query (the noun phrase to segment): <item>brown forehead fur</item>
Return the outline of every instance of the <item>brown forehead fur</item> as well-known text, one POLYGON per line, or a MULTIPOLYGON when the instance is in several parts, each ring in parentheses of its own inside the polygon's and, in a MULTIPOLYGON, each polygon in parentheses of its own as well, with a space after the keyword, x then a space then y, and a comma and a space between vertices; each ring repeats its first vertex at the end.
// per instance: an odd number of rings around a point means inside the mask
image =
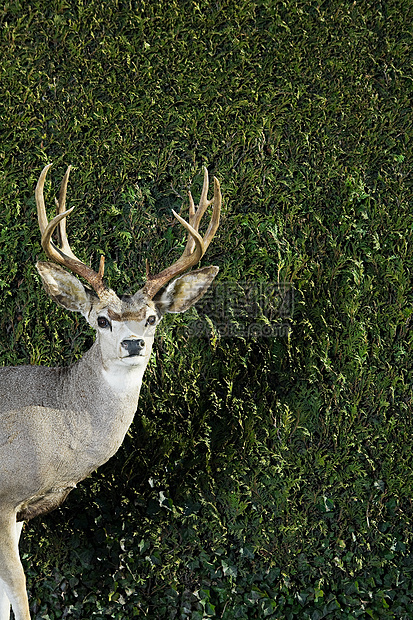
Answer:
POLYGON ((151 306, 147 297, 138 293, 133 296, 124 296, 120 299, 113 290, 107 289, 105 296, 103 298, 95 299, 94 308, 97 313, 106 309, 110 319, 114 321, 140 321, 145 319, 147 308, 151 306))
POLYGON ((113 306, 108 308, 108 314, 109 318, 115 321, 142 321, 145 317, 148 306, 147 299, 138 295, 133 297, 125 296, 120 300, 120 304, 117 304, 115 308, 113 306))
POLYGON ((146 306, 137 311, 129 310, 122 310, 121 313, 117 313, 110 308, 108 310, 108 315, 111 320, 118 321, 140 321, 144 319, 146 314, 146 306))

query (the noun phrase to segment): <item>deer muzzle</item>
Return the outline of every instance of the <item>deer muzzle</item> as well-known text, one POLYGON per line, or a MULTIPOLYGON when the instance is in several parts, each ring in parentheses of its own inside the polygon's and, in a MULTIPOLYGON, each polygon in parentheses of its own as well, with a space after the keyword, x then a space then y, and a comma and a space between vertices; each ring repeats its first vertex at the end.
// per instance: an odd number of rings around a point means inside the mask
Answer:
POLYGON ((129 357, 140 355, 145 346, 145 342, 144 339, 126 339, 121 342, 121 346, 128 352, 129 357))

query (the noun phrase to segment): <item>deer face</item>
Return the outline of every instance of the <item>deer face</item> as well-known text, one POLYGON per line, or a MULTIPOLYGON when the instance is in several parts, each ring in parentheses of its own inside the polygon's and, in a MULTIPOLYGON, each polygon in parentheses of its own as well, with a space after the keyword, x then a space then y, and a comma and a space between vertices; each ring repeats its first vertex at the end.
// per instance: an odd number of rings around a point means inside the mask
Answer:
POLYGON ((122 297, 116 305, 113 304, 103 308, 101 303, 97 302, 90 312, 87 321, 96 329, 97 338, 102 354, 102 358, 105 366, 115 365, 130 368, 146 365, 150 355, 154 339, 156 327, 162 317, 155 305, 152 301, 143 299, 138 301, 130 297, 122 297))
POLYGON ((69 310, 80 312, 95 330, 104 368, 111 369, 145 367, 149 359, 154 339, 156 327, 166 313, 179 313, 184 312, 203 296, 218 272, 218 267, 206 267, 186 274, 177 278, 151 299, 141 290, 134 295, 119 298, 113 290, 107 289, 98 297, 77 278, 58 265, 47 262, 38 262, 36 266, 42 279, 45 290, 58 304, 69 310))

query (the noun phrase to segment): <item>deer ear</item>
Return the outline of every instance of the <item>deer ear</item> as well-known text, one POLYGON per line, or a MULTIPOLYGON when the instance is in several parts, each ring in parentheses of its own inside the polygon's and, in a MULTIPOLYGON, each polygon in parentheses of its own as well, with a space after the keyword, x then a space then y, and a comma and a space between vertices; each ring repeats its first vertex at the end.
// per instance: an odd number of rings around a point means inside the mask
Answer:
POLYGON ((58 265, 48 262, 37 262, 36 267, 42 279, 43 285, 46 291, 56 303, 71 311, 76 311, 81 312, 86 318, 89 313, 91 304, 94 297, 93 293, 86 289, 80 281, 74 276, 58 265))
POLYGON ((162 314, 167 312, 172 313, 181 313, 187 310, 203 296, 219 271, 219 268, 215 266, 208 266, 181 276, 170 283, 165 290, 155 296, 154 301, 157 307, 162 314))

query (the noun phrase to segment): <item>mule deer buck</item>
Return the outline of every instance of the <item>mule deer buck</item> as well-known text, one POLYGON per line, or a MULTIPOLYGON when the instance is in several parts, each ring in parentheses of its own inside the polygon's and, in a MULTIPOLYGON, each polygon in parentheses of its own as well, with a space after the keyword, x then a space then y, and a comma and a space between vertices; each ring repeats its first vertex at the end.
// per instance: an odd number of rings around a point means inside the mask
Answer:
POLYGON ((36 265, 46 291, 56 302, 69 310, 80 312, 96 331, 96 341, 81 359, 69 367, 59 368, 28 366, 0 368, 0 620, 9 620, 11 604, 16 620, 31 620, 23 568, 19 557, 18 544, 23 522, 58 507, 77 484, 110 458, 119 448, 135 414, 143 376, 151 353, 156 327, 166 312, 177 313, 184 312, 201 298, 217 274, 218 267, 210 266, 181 275, 200 260, 215 234, 219 224, 221 197, 219 182, 214 177, 214 197, 209 201, 207 197, 209 182, 206 168, 199 206, 195 207, 193 199, 189 193, 189 224, 173 211, 174 215, 188 233, 188 241, 181 257, 173 264, 156 275, 150 275, 148 267, 144 286, 133 295, 120 297, 104 283, 104 256, 97 273, 78 259, 71 250, 66 233, 66 218, 74 209, 65 210, 66 194, 70 166, 64 176, 56 203, 58 213, 49 224, 46 213, 43 190, 49 164, 41 172, 35 192, 42 247, 52 262, 40 262, 36 265), (212 203, 213 207, 210 223, 203 238, 198 231, 201 218, 212 203), (62 267, 87 280, 88 287, 62 267), (51 240, 55 230, 58 234, 60 247, 51 240))

